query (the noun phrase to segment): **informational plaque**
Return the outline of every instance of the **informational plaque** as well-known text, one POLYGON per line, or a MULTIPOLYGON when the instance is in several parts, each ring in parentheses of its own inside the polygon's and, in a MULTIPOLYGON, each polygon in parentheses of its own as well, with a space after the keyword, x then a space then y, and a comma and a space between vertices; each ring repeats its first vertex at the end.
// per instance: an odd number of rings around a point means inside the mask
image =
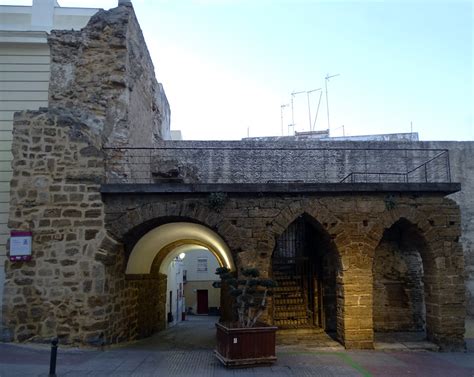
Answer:
POLYGON ((11 231, 10 240, 10 261, 27 261, 31 260, 32 242, 32 233, 28 231, 11 231))

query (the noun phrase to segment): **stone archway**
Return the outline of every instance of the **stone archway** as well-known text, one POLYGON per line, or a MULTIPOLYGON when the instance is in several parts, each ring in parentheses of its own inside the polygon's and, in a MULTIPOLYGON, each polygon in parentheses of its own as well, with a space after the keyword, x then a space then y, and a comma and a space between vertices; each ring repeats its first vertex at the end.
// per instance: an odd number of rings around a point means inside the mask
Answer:
MULTIPOLYGON (((442 350, 455 350, 464 349, 465 292, 464 279, 464 258, 459 239, 461 233, 459 223, 454 215, 459 213, 456 204, 448 199, 443 199, 443 203, 432 212, 424 211, 418 211, 412 207, 400 207, 390 211, 385 211, 374 225, 368 232, 372 245, 378 245, 382 240, 385 231, 401 221, 416 239, 423 266, 424 298, 426 310, 426 331, 427 339, 439 345, 442 350)), ((371 250, 375 251, 377 246, 371 250)))
MULTIPOLYGON (((335 330, 338 341, 345 345, 346 339, 345 328, 346 330, 345 315, 345 299, 343 261, 344 254, 341 254, 349 240, 346 229, 346 225, 343 220, 335 215, 324 201, 319 199, 305 199, 307 200, 295 201, 286 206, 273 221, 269 232, 270 238, 268 245, 270 250, 269 255, 272 255, 278 239, 295 220, 302 216, 309 218, 313 224, 316 224, 317 232, 320 236, 330 247, 333 253, 333 264, 336 266, 335 273, 331 275, 333 290, 333 305, 328 305, 326 309, 333 312, 332 320, 328 327, 330 331, 335 330)), ((269 270, 271 271, 272 258, 268 258, 269 270)), ((330 313, 323 313, 326 317, 330 313)))
MULTIPOLYGON (((211 252, 217 260, 219 266, 235 270, 233 258, 228 247, 221 237, 215 232, 203 225, 181 221, 163 224, 147 232, 136 242, 128 259, 125 272, 128 283, 133 286, 137 301, 135 311, 137 326, 137 336, 141 339, 165 328, 167 323, 176 321, 176 316, 182 314, 174 312, 174 307, 177 303, 178 291, 184 293, 184 287, 179 281, 176 287, 170 285, 169 267, 179 262, 175 257, 181 252, 196 249, 205 249, 211 252)), ((171 271, 174 282, 174 275, 183 273, 180 269, 171 271)), ((221 305, 226 306, 227 300, 221 297, 221 305)), ((215 279, 213 271, 209 271, 213 280, 215 279)))
POLYGON ((336 278, 340 270, 338 253, 335 245, 328 233, 319 222, 305 212, 296 218, 281 235, 277 238, 272 257, 272 269, 273 277, 280 283, 274 295, 273 321, 280 329, 313 331, 318 332, 322 329, 329 333, 335 332, 337 325, 337 287, 336 278))
POLYGON ((386 338, 385 333, 390 333, 393 339, 396 333, 411 333, 410 339, 423 339, 426 328, 426 306, 431 307, 430 291, 424 292, 424 275, 425 271, 428 277, 432 276, 431 265, 427 261, 429 253, 426 242, 419 229, 405 218, 401 218, 385 231, 381 240, 375 251, 373 267, 373 314, 374 332, 381 334, 381 339, 386 338))
POLYGON ((231 270, 236 270, 231 253, 228 247, 224 241, 217 233, 202 225, 188 222, 172 222, 157 227, 151 230, 139 239, 133 248, 128 260, 126 270, 126 274, 130 275, 137 274, 147 274, 151 272, 152 265, 157 263, 161 265, 162 261, 179 246, 188 244, 193 245, 204 246, 214 254, 221 266, 229 268, 231 270))

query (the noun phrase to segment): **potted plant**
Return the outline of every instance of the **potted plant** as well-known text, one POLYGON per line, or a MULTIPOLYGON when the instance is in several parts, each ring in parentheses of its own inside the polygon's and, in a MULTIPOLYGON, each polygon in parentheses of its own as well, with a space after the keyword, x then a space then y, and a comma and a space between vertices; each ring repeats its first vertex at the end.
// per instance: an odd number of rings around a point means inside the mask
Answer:
POLYGON ((217 269, 216 273, 222 280, 215 285, 221 287, 224 295, 229 293, 233 298, 233 312, 236 320, 230 322, 216 323, 217 333, 217 348, 215 352, 216 357, 227 367, 248 367, 263 364, 270 364, 276 361, 275 346, 275 334, 277 327, 258 322, 267 307, 269 297, 272 293, 271 289, 277 285, 273 280, 260 278, 258 268, 241 269, 241 275, 238 279, 225 266, 217 269))

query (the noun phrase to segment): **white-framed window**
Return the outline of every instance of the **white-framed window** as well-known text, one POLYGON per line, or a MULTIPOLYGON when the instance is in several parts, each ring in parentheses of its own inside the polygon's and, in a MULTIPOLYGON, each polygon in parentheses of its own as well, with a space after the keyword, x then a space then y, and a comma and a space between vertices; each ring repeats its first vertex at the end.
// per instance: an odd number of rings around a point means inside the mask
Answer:
POLYGON ((208 271, 208 259, 206 258, 198 258, 197 261, 197 272, 200 273, 207 273, 208 271))

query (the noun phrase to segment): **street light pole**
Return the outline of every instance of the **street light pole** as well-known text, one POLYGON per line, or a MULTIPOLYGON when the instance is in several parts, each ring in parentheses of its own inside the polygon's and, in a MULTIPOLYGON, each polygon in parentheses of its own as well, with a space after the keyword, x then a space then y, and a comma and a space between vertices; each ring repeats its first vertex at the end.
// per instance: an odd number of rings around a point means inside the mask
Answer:
POLYGON ((337 74, 329 76, 329 74, 327 74, 325 78, 325 85, 326 95, 327 113, 328 130, 329 136, 330 134, 330 120, 329 111, 328 94, 328 88, 327 84, 330 78, 332 78, 340 75, 341 74, 337 74))

